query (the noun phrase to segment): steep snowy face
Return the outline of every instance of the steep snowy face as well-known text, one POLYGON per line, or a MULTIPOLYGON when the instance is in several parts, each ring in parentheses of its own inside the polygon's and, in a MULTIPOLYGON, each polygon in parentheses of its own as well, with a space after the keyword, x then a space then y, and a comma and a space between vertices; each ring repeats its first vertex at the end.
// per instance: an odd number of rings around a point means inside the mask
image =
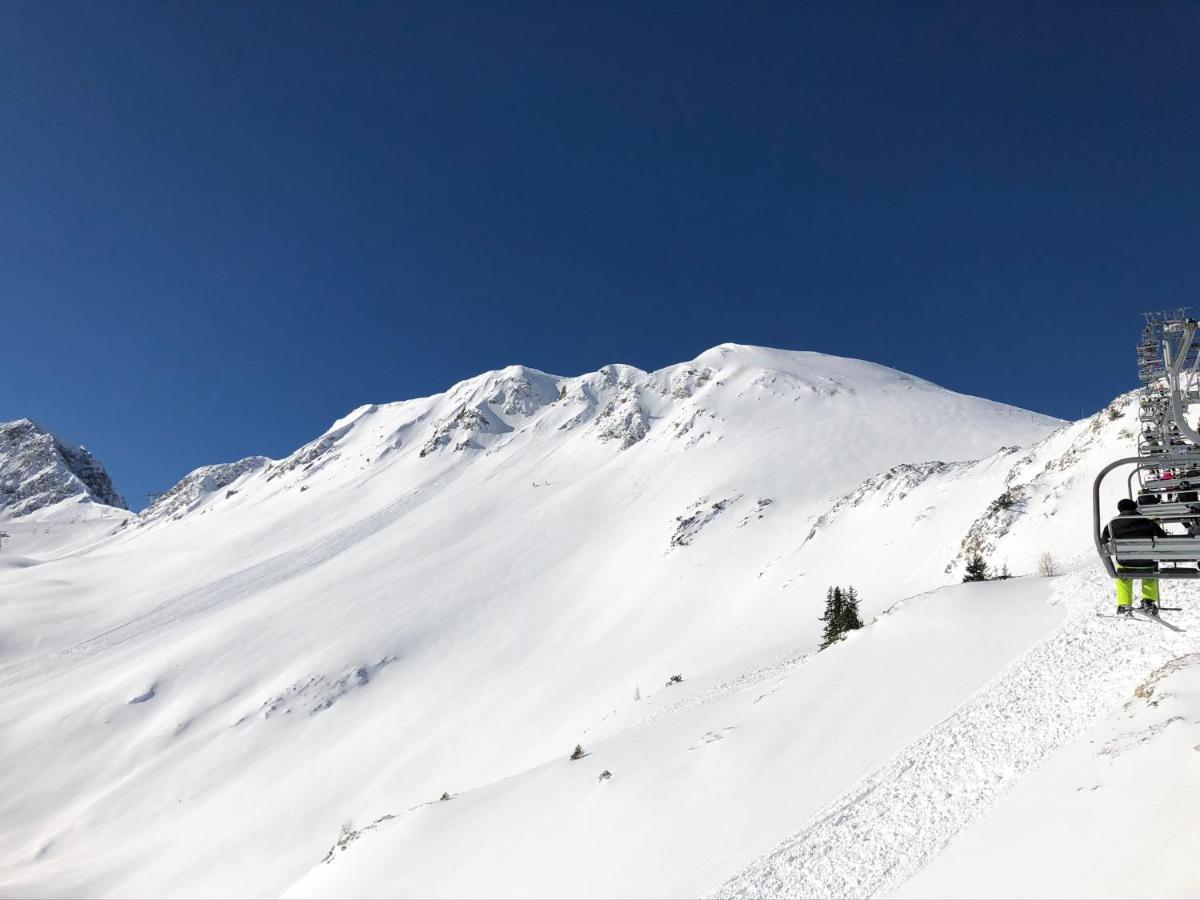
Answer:
MULTIPOLYGON (((960 577, 967 558, 979 554, 996 574, 1005 570, 1015 575, 1036 574, 1041 568, 1064 570, 1091 558, 1092 512, 1090 490, 1093 477, 1108 462, 1133 453, 1138 429, 1136 393, 1121 395, 1094 416, 1061 427, 1031 447, 1007 447, 980 460, 955 463, 904 464, 866 479, 817 516, 797 555, 819 571, 822 561, 866 532, 887 534, 872 551, 888 578, 913 585, 926 584, 940 569, 948 578, 960 577)), ((1102 515, 1113 516, 1122 484, 1111 478, 1102 497, 1102 515)))
POLYGON ((72 498, 76 498, 122 509, 126 508, 125 502, 113 487, 110 477, 98 460, 86 448, 67 443, 27 418, 0 424, 0 516, 16 518, 72 498))

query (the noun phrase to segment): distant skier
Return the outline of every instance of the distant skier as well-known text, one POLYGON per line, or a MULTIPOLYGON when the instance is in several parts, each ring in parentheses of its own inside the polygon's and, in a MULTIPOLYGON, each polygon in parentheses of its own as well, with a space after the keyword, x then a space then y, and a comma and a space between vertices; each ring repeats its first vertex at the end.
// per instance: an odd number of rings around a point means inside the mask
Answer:
MULTIPOLYGON (((1132 598, 1134 577, 1140 577, 1141 585, 1142 608, 1152 615, 1157 615, 1160 599, 1158 578, 1145 576, 1157 572, 1157 564, 1151 560, 1125 559, 1117 558, 1117 571, 1130 573, 1132 577, 1116 579, 1118 615, 1132 615, 1132 598)), ((1118 502, 1118 515, 1104 529, 1101 535, 1102 541, 1107 541, 1111 535, 1115 539, 1129 538, 1167 538, 1167 534, 1156 522, 1141 515, 1138 511, 1137 504, 1126 497, 1118 502)))

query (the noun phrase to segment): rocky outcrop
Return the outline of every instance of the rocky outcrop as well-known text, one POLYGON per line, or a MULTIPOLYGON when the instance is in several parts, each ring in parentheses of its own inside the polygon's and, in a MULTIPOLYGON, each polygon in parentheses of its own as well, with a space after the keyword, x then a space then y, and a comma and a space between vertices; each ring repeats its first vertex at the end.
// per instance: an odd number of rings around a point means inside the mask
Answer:
POLYGON ((248 473, 265 471, 272 461, 262 456, 252 456, 230 463, 207 466, 196 469, 155 500, 140 516, 140 524, 160 519, 177 517, 187 512, 207 496, 222 490, 228 491, 229 486, 248 473))
POLYGON ((51 505, 74 498, 123 509, 127 507, 124 499, 117 493, 107 472, 99 461, 85 447, 68 443, 27 418, 0 424, 0 513, 13 517, 22 516, 51 505))

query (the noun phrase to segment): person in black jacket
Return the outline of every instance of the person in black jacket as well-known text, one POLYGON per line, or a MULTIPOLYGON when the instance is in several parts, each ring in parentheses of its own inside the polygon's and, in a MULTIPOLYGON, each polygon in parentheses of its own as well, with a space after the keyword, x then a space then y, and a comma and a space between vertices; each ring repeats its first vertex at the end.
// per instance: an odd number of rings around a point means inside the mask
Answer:
MULTIPOLYGON (((1118 502, 1118 516, 1110 521, 1101 534, 1102 541, 1107 541, 1111 537, 1115 539, 1130 538, 1167 538, 1167 534, 1156 522, 1141 515, 1134 500, 1126 498, 1118 502)), ((1150 560, 1117 557, 1117 570, 1140 576, 1141 586, 1142 608, 1153 614, 1157 614, 1160 599, 1158 579, 1145 576, 1157 572, 1157 564, 1150 560)), ((1118 615, 1132 615, 1133 577, 1119 578, 1116 583, 1118 615)))

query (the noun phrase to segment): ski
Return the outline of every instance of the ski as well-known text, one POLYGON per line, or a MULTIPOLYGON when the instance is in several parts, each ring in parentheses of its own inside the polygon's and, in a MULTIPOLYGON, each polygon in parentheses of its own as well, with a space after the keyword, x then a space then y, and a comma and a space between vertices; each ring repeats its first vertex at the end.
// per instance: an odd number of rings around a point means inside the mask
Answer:
POLYGON ((1187 630, 1163 620, 1160 616, 1151 615, 1140 610, 1135 610, 1134 617, 1141 621, 1149 621, 1157 623, 1177 633, 1183 633, 1187 630))
POLYGON ((1101 618, 1120 619, 1133 622, 1142 621, 1135 616, 1131 616, 1096 612, 1095 615, 1101 618))

